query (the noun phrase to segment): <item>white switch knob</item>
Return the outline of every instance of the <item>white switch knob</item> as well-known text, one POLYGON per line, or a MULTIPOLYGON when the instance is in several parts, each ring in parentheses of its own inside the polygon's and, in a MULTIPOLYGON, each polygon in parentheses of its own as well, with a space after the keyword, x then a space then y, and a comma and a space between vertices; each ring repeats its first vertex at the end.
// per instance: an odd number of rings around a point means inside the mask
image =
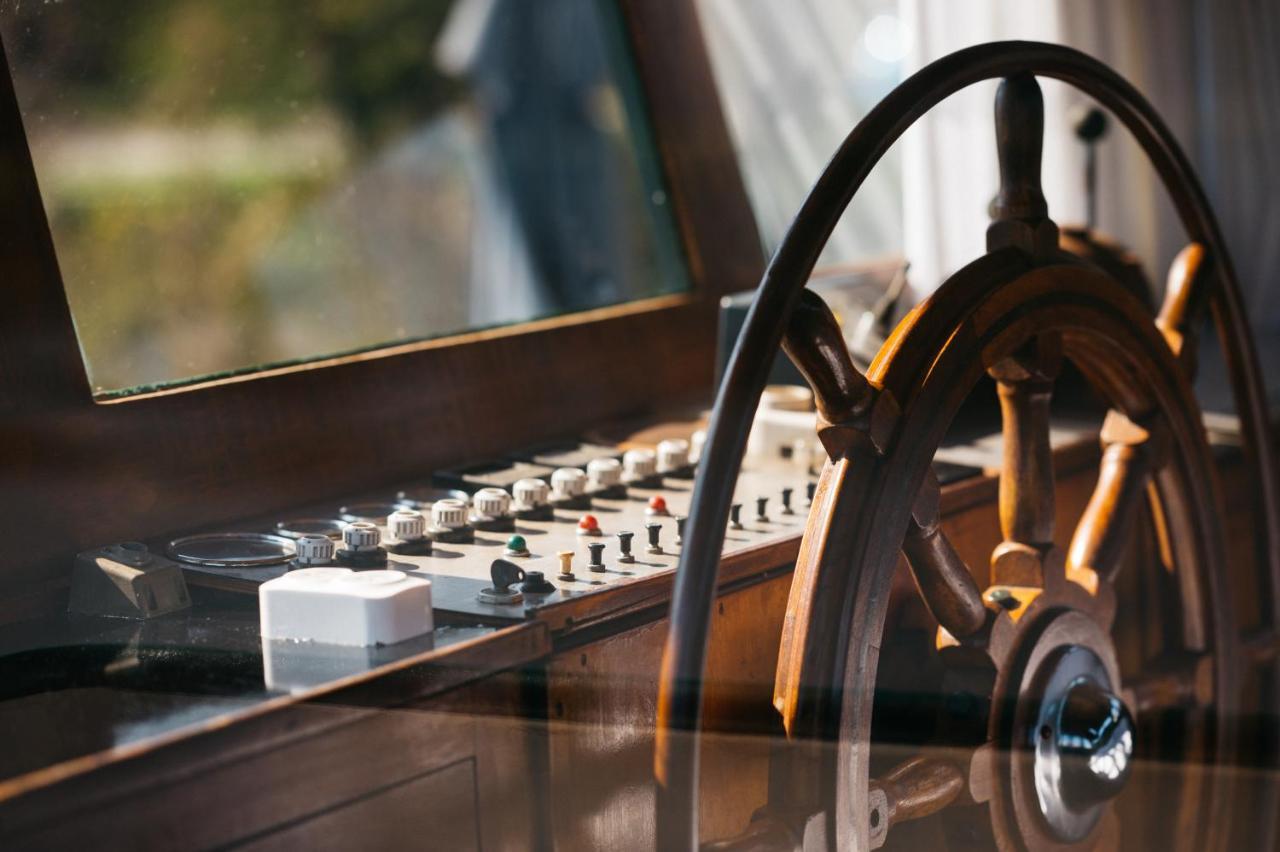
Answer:
POLYGON ((320 565, 332 562, 335 554, 335 542, 327 536, 306 534, 300 536, 295 540, 296 554, 296 560, 299 564, 308 565, 320 565))
POLYGON ((505 517, 510 513, 511 499, 510 495, 503 489, 491 487, 481 489, 475 493, 472 500, 477 515, 490 519, 495 519, 505 517))
POLYGON ((622 465, 616 458, 600 458, 589 461, 587 471, 590 487, 597 489, 606 489, 616 486, 621 482, 622 474, 622 465))
POLYGON ((561 468, 554 471, 551 478, 552 495, 560 499, 572 498, 580 496, 585 492, 587 476, 581 469, 573 468, 561 468))
POLYGON ((664 473, 680 470, 687 467, 689 462, 689 442, 682 439, 673 439, 660 442, 657 449, 657 468, 659 472, 664 473))
POLYGON ((458 528, 466 525, 467 517, 467 507, 463 501, 450 498, 435 501, 431 510, 432 524, 437 527, 448 528, 458 528))
POLYGON ((540 479, 529 478, 518 480, 513 487, 514 496, 517 507, 523 510, 529 510, 538 508, 547 504, 548 500, 549 490, 547 483, 540 479))
POLYGON ((378 547, 380 540, 380 532, 375 524, 367 522, 353 522, 343 527, 343 537, 344 543, 349 550, 360 552, 372 550, 378 547))
POLYGON ((623 458, 624 474, 624 480, 639 480, 649 478, 656 472, 656 459, 653 451, 646 449, 634 449, 626 451, 623 458))
POLYGON ((398 541, 407 542, 420 540, 425 536, 426 522, 425 516, 419 511, 410 509, 400 509, 390 514, 387 519, 387 525, 390 536, 398 541))

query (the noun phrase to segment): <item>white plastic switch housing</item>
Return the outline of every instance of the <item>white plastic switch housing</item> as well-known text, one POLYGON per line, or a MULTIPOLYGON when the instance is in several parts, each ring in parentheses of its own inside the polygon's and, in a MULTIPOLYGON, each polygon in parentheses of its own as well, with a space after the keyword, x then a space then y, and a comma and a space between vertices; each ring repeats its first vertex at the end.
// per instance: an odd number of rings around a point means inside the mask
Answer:
POLYGON ((654 474, 656 469, 656 459, 655 454, 652 450, 638 448, 626 451, 623 458, 624 472, 624 479, 629 481, 648 478, 654 474))
POLYGON ((610 488, 621 483, 622 471, 621 463, 616 458, 598 458, 590 461, 587 466, 587 472, 589 483, 593 488, 599 489, 610 488))
POLYGON ((535 509, 544 505, 548 502, 549 488, 546 482, 540 479, 529 478, 518 480, 513 487, 514 498, 518 508, 524 510, 535 509))
POLYGON ((353 522, 346 525, 343 529, 343 541, 347 548, 354 551, 367 551, 375 548, 380 544, 381 535, 376 525, 368 522, 353 522))
POLYGON ((310 641, 349 646, 366 646, 395 643, 433 631, 430 581, 394 570, 376 570, 356 572, 344 568, 315 567, 296 570, 262 584, 259 588, 261 634, 264 639, 310 641))
POLYGON ((335 542, 327 536, 321 535, 302 535, 297 538, 295 542, 297 562, 304 565, 321 565, 333 560, 335 553, 335 542))
POLYGON ((559 468, 552 473, 551 480, 552 491, 555 496, 562 498, 578 497, 584 493, 586 484, 586 474, 579 468, 559 468))
POLYGON ((404 542, 418 541, 424 537, 426 528, 426 520, 423 514, 419 511, 411 509, 399 509, 389 515, 387 519, 387 525, 390 536, 396 540, 404 542))
POLYGON ((689 442, 682 439, 670 439, 659 442, 657 449, 657 470, 664 473, 679 470, 688 466, 689 460, 689 442))
POLYGON ((506 491, 500 488, 490 487, 481 489, 474 494, 473 501, 477 516, 487 519, 496 519, 505 517, 510 513, 511 497, 506 491))
POLYGON ((467 506, 460 500, 447 498, 436 501, 432 506, 431 513, 433 526, 447 528, 456 528, 464 526, 467 522, 467 506))

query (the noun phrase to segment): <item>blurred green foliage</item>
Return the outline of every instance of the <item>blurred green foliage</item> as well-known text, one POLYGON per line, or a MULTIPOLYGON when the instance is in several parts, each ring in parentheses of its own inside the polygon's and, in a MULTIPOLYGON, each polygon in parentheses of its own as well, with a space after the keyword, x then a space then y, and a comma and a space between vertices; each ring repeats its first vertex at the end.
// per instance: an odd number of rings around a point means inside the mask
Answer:
POLYGON ((183 123, 229 115, 270 126, 300 110, 329 109, 339 114, 362 142, 371 143, 421 121, 462 91, 462 84, 440 73, 430 54, 453 4, 451 0, 91 0, 51 2, 0 0, 0 22, 11 64, 20 75, 25 111, 88 120, 118 118, 122 111, 143 110, 153 121, 183 123))

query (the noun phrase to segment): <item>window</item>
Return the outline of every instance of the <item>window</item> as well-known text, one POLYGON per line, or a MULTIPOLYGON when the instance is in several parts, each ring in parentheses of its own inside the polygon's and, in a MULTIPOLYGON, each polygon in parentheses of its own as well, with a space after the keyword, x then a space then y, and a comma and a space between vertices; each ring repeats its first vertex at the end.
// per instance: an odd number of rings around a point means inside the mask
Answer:
POLYGON ((617 11, 612 4, 588 0, 322 0, 301 7, 290 0, 69 0, 53 3, 0 0, 0 26, 81 348, 96 392, 106 394, 523 321, 686 290, 687 280, 617 11))

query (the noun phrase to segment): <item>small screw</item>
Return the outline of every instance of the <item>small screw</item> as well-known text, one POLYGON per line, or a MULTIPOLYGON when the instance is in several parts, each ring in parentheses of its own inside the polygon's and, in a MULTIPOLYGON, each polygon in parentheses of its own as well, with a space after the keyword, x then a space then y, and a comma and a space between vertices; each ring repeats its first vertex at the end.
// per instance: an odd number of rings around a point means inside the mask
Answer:
POLYGON ((1013 610, 1019 607, 1020 603, 1008 589, 998 588, 990 591, 986 597, 989 601, 1006 610, 1013 610))

